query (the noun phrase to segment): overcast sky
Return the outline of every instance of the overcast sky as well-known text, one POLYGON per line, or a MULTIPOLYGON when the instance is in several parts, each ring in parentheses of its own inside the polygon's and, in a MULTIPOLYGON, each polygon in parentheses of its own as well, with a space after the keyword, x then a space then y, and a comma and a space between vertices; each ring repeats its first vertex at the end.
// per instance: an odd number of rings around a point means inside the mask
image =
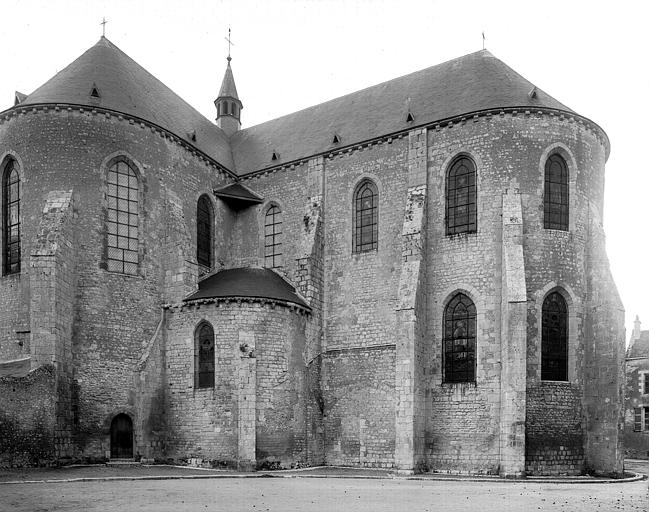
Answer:
POLYGON ((544 91, 604 128, 611 141, 611 154, 606 167, 605 225, 609 259, 626 312, 627 339, 637 313, 649 330, 649 242, 649 162, 642 156, 649 143, 649 2, 637 1, 414 1, 197 0, 191 1, 83 0, 0 0, 0 111, 13 105, 14 90, 30 93, 97 42, 102 33, 101 18, 107 18, 106 37, 211 120, 215 117, 214 103, 226 65, 228 25, 232 27, 232 66, 239 94, 244 106, 242 121, 246 127, 481 49, 484 30, 487 49, 544 91))

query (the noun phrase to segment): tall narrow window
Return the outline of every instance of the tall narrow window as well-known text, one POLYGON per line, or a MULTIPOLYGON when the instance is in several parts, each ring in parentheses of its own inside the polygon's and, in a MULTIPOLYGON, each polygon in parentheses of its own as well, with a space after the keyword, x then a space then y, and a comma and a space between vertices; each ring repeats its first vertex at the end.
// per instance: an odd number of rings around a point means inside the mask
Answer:
POLYGON ((264 224, 264 245, 265 249, 264 256, 264 266, 268 268, 282 268, 282 220, 280 208, 276 205, 271 205, 266 212, 264 224))
POLYGON ((559 154, 553 154, 547 160, 545 166, 544 210, 544 228, 549 229, 563 230, 568 231, 569 203, 568 169, 564 159, 559 154))
POLYGON ((195 388, 214 388, 215 364, 215 345, 214 332, 212 327, 209 323, 203 322, 198 327, 195 334, 195 388))
POLYGON ((559 292, 553 292, 547 296, 543 303, 542 312, 542 353, 541 380, 568 381, 568 361, 567 338, 568 312, 565 300, 559 292))
POLYGON ((4 274, 20 273, 21 261, 20 228, 20 176, 17 162, 11 158, 5 167, 2 180, 3 220, 3 255, 4 263, 3 267, 4 274))
POLYGON ((354 209, 353 252, 358 253, 367 251, 376 250, 378 246, 378 209, 379 199, 377 187, 371 180, 364 180, 358 186, 354 196, 354 209))
POLYGON ((477 231, 476 188, 476 169, 473 161, 466 157, 459 157, 454 161, 449 170, 446 183, 446 234, 451 235, 461 233, 468 233, 477 231))
POLYGON ((212 237, 213 215, 212 204, 208 197, 204 195, 199 198, 197 205, 197 261, 199 265, 210 268, 212 267, 212 250, 213 244, 212 237))
POLYGON ((108 173, 108 187, 107 198, 108 202, 107 219, 107 267, 109 271, 135 275, 138 271, 139 231, 139 189, 137 176, 132 167, 125 160, 118 160, 110 166, 108 173))
POLYGON ((476 309, 474 304, 468 296, 462 293, 457 293, 446 307, 444 314, 444 336, 443 340, 444 350, 444 381, 449 383, 466 382, 475 382, 476 326, 476 309))

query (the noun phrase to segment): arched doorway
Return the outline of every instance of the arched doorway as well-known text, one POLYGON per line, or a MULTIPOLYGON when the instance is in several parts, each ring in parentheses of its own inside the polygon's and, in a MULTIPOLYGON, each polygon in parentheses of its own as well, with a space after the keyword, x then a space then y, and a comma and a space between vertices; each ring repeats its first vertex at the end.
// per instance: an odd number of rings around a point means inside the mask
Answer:
POLYGON ((111 458, 133 458, 133 426, 131 418, 125 414, 118 414, 112 419, 110 430, 110 446, 111 458))

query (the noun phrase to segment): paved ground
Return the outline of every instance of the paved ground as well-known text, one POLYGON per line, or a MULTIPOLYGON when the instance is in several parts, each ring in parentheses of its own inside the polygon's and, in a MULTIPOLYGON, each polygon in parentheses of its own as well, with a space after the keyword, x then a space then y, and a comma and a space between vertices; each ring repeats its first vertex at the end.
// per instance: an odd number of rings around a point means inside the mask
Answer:
MULTIPOLYGON (((459 511, 493 512, 562 511, 649 511, 648 480, 627 483, 553 484, 538 482, 511 482, 503 481, 469 482, 427 480, 328 478, 299 478, 212 478, 206 479, 99 481, 25 484, 0 484, 0 511, 33 512, 56 511, 149 512, 186 511, 247 511, 262 512, 296 510, 303 511, 346 511, 373 512, 403 510, 452 512, 459 511)), ((626 463, 629 470, 649 470, 649 463, 626 463)))

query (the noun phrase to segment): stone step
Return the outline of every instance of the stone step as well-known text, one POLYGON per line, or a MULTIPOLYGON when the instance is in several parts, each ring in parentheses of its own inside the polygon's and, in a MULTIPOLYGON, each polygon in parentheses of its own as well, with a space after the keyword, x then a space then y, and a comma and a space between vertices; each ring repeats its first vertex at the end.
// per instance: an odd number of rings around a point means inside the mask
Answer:
POLYGON ((112 466, 136 465, 138 465, 142 464, 138 461, 136 461, 132 458, 123 458, 119 459, 110 459, 105 465, 112 466))

